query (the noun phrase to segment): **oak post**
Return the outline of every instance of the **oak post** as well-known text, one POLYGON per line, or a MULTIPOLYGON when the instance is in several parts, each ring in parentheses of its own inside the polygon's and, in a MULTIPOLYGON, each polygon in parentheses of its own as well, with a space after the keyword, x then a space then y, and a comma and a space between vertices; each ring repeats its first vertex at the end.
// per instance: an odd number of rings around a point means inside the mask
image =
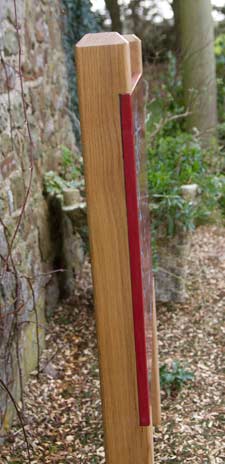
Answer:
POLYGON ((100 33, 96 34, 88 34, 76 45, 76 56, 80 113, 88 212, 88 219, 93 277, 100 368, 106 460, 107 464, 154 464, 152 426, 140 427, 139 420, 137 382, 131 283, 126 202, 121 127, 120 94, 131 94, 133 82, 132 77, 140 69, 141 55, 137 58, 135 50, 140 47, 136 39, 130 40, 116 33, 100 33))

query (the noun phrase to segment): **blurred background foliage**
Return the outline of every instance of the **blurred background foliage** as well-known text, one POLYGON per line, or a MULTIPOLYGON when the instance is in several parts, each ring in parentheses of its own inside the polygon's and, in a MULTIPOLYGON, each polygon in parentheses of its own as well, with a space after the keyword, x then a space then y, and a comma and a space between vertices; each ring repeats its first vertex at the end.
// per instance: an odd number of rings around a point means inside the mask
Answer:
POLYGON ((75 63, 74 54, 74 45, 87 33, 100 31, 101 17, 92 11, 92 3, 88 0, 62 0, 62 10, 61 8, 63 46, 66 54, 66 60, 68 79, 70 101, 69 99, 69 109, 73 127, 78 143, 80 142, 80 129, 79 120, 76 118, 79 112, 78 107, 78 100, 77 93, 76 76, 74 72, 75 63))
MULTIPOLYGON (((148 163, 148 181, 151 203, 153 236, 163 221, 167 235, 172 236, 179 230, 188 231, 205 222, 220 221, 225 214, 225 76, 224 68, 225 62, 225 7, 213 5, 214 29, 215 34, 214 53, 216 72, 218 124, 213 137, 207 144, 203 143, 201 132, 198 127, 187 128, 188 111, 183 80, 183 69, 184 65, 181 47, 181 15, 186 14, 182 9, 182 0, 164 1, 148 0, 115 0, 95 1, 63 0, 63 42, 67 57, 67 65, 70 89, 70 111, 74 129, 79 141, 79 123, 77 119, 78 107, 74 69, 74 45, 85 33, 90 32, 115 30, 121 33, 134 33, 142 39, 145 78, 149 88, 149 95, 146 107, 147 147, 148 163), (197 200, 193 201, 184 197, 182 191, 182 185, 197 184, 197 200)), ((202 4, 210 6, 210 0, 202 4)), ((193 35, 201 32, 192 30, 193 35)), ((201 40, 200 34, 195 40, 201 40)))

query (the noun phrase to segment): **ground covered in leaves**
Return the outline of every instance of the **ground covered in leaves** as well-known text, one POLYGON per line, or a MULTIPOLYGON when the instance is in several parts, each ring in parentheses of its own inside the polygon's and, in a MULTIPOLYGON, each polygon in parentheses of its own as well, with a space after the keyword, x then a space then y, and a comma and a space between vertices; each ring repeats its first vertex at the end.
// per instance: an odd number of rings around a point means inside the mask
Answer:
MULTIPOLYGON (((173 361, 179 361, 182 366, 194 374, 194 379, 190 381, 178 392, 169 396, 162 390, 162 426, 155 431, 155 464, 164 463, 225 464, 225 248, 224 229, 202 227, 194 234, 189 263, 188 277, 189 299, 184 305, 158 305, 158 321, 160 364, 170 366, 173 361)), ((32 450, 32 464, 42 463, 63 464, 71 463, 82 464, 105 463, 104 456, 96 340, 90 274, 90 266, 87 264, 80 278, 75 297, 57 309, 49 325, 46 340, 46 349, 42 358, 41 374, 38 380, 35 372, 27 386, 25 396, 26 409, 25 414, 26 430, 32 450)), ((0 463, 23 464, 27 462, 24 442, 21 428, 16 424, 1 450, 0 463)))

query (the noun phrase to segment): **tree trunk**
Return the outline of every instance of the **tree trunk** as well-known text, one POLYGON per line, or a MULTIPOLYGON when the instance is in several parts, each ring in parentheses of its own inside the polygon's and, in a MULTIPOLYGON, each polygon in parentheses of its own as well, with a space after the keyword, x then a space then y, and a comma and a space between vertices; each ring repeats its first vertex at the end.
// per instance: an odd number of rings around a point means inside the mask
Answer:
POLYGON ((131 14, 130 16, 132 23, 132 32, 137 35, 139 35, 140 19, 140 0, 131 0, 129 4, 129 9, 131 10, 131 14))
POLYGON ((118 3, 118 0, 105 0, 105 2, 106 8, 110 16, 112 24, 112 31, 121 33, 122 31, 122 25, 120 15, 120 7, 118 3))
POLYGON ((181 35, 180 30, 180 19, 179 15, 180 13, 179 4, 179 0, 173 0, 171 5, 173 10, 174 18, 174 28, 176 39, 176 52, 177 56, 179 56, 181 47, 180 40, 181 35))
POLYGON ((179 20, 178 29, 180 33, 182 59, 183 79, 186 104, 191 113, 187 120, 187 125, 189 130, 197 128, 204 144, 208 144, 216 134, 217 118, 216 78, 214 50, 214 31, 212 15, 211 0, 174 0, 180 10, 176 13, 179 20))

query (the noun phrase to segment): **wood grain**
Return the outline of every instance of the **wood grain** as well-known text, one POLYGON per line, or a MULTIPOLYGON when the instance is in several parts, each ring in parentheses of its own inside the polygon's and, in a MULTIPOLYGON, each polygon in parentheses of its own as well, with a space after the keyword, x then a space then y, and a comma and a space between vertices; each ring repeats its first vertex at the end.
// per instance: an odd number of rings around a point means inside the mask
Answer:
POLYGON ((130 53, 129 42, 117 33, 106 34, 102 33, 87 36, 76 45, 76 54, 83 151, 84 158, 88 211, 88 217, 95 301, 100 368, 106 455, 107 464, 150 464, 154 462, 153 454, 152 431, 151 427, 140 427, 138 410, 132 303, 126 207, 119 98, 119 94, 130 92, 132 87, 130 53))
POLYGON ((141 40, 135 35, 133 34, 127 34, 122 36, 129 42, 130 54, 131 70, 132 78, 134 79, 141 75, 143 71, 142 58, 141 40))
POLYGON ((157 327, 156 306, 155 295, 155 291, 154 280, 153 282, 153 334, 152 345, 153 343, 152 350, 152 369, 151 390, 152 412, 152 418, 154 426, 161 426, 161 411, 160 388, 159 364, 158 355, 158 346, 157 327))

